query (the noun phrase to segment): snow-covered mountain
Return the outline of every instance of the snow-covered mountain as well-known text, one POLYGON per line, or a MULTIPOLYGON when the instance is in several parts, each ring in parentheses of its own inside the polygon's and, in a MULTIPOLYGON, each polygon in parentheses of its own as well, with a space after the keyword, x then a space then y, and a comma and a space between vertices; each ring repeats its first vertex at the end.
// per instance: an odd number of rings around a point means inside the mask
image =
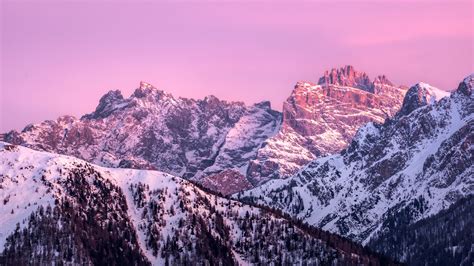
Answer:
POLYGON ((55 120, 27 126, 22 132, 12 131, 0 136, 0 140, 36 149, 74 156, 102 166, 160 170, 178 176, 198 181, 212 189, 226 195, 251 188, 271 178, 285 177, 316 157, 337 152, 345 148, 359 127, 370 121, 382 122, 399 110, 406 90, 395 86, 384 76, 379 76, 372 82, 365 73, 355 71, 352 66, 326 72, 317 85, 306 81, 298 83, 283 107, 283 115, 271 109, 269 101, 246 107, 243 103, 222 101, 213 96, 200 100, 177 98, 144 82, 135 91, 129 98, 124 98, 120 91, 110 91, 102 97, 95 111, 78 119, 65 115, 55 120))
MULTIPOLYGON (((271 109, 269 102, 262 102, 249 107, 240 102, 230 102, 222 101, 213 96, 209 96, 202 100, 175 98, 170 94, 142 81, 139 88, 128 98, 124 98, 120 91, 110 91, 102 97, 95 111, 78 119, 71 116, 63 116, 54 121, 48 121, 28 126, 21 132, 12 131, 4 135, 3 140, 10 143, 21 145, 36 149, 74 156, 102 166, 147 169, 157 169, 180 177, 198 179, 215 174, 225 170, 237 172, 235 177, 241 179, 233 182, 243 182, 236 191, 246 188, 244 184, 249 184, 245 178, 245 171, 250 159, 254 158, 263 141, 277 132, 281 121, 281 114, 271 109)), ((224 188, 231 187, 224 184, 224 188)))
POLYGON ((156 171, 102 168, 73 157, 36 151, 23 147, 0 142, 0 264, 7 265, 91 264, 100 265, 233 265, 302 263, 308 265, 379 265, 391 262, 348 240, 292 220, 274 211, 244 204, 209 193, 186 180, 156 171))
MULTIPOLYGON (((235 197, 280 209, 311 224, 352 239, 361 243, 367 243, 381 235, 389 239, 384 233, 389 232, 397 223, 392 221, 398 221, 409 225, 435 214, 464 198, 474 194, 474 74, 461 81, 457 90, 448 97, 433 100, 439 92, 426 84, 420 83, 410 88, 407 92, 400 112, 383 124, 369 123, 358 130, 350 145, 340 153, 317 159, 311 162, 290 178, 270 181, 254 189, 240 193, 235 197)), ((441 237, 450 237, 449 233, 441 237)), ((393 246, 386 246, 388 250, 393 246)), ((408 255, 399 259, 406 259, 408 255)))
POLYGON ((290 96, 283 105, 283 119, 282 126, 278 134, 265 141, 264 147, 258 151, 256 159, 251 162, 248 172, 249 178, 253 183, 258 184, 273 178, 287 177, 299 170, 302 166, 315 158, 339 152, 346 148, 359 128, 369 122, 383 123, 385 119, 391 117, 400 109, 406 88, 393 85, 385 76, 378 76, 372 82, 366 73, 357 71, 351 66, 346 66, 342 68, 326 71, 317 84, 309 82, 298 82, 290 96))

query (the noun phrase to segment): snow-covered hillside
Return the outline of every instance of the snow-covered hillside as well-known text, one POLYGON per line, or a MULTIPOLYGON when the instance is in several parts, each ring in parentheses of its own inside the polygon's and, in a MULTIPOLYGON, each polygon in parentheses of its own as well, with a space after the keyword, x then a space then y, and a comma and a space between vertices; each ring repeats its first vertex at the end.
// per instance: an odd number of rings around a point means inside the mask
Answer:
POLYGON ((181 265, 208 263, 212 265, 240 265, 277 263, 338 264, 354 263, 379 265, 388 261, 355 244, 336 236, 291 220, 277 212, 247 205, 208 193, 188 181, 157 171, 103 168, 72 157, 36 151, 23 147, 1 142, 0 147, 0 197, 2 201, 0 211, 0 263, 9 265, 70 263, 74 264, 181 265))

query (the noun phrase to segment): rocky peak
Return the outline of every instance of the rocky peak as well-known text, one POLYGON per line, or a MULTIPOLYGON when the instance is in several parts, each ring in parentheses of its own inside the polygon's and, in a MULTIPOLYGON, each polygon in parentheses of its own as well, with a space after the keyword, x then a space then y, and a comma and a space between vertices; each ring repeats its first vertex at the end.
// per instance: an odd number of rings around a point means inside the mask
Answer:
POLYGON ((368 76, 365 72, 359 72, 355 70, 353 66, 349 65, 338 69, 334 68, 330 71, 325 71, 324 76, 321 77, 318 82, 319 85, 327 86, 332 85, 344 86, 358 88, 366 91, 373 92, 373 87, 371 82, 368 76))
POLYGON ((92 113, 84 116, 84 118, 89 119, 94 119, 107 117, 114 110, 115 105, 123 101, 124 99, 122 94, 120 90, 111 90, 101 97, 95 111, 92 113))
POLYGON ((154 86, 146 82, 142 81, 140 81, 140 87, 138 87, 144 89, 149 88, 155 88, 154 86))
POLYGON ((394 86, 392 82, 384 75, 380 75, 376 77, 373 82, 374 85, 383 85, 394 86))
POLYGON ((140 84, 139 88, 136 89, 132 95, 132 97, 139 98, 144 98, 150 95, 155 94, 161 95, 164 94, 164 91, 158 89, 152 85, 148 83, 141 81, 140 84))
POLYGON ((457 93, 461 93, 467 96, 471 96, 472 94, 473 89, 474 85, 474 73, 464 79, 459 85, 457 90, 456 91, 457 93))
POLYGON ((409 114, 420 107, 425 106, 431 104, 445 96, 449 95, 449 92, 443 91, 436 88, 426 83, 420 82, 410 88, 407 92, 403 101, 402 107, 397 116, 403 116, 409 114))
POLYGON ((270 110, 271 109, 271 105, 270 101, 261 101, 263 102, 255 103, 254 105, 255 107, 267 110, 270 110))
POLYGON ((308 81, 298 81, 295 85, 293 90, 292 93, 293 94, 300 92, 303 92, 312 90, 316 88, 321 88, 321 85, 318 85, 308 81))
POLYGON ((232 123, 236 122, 244 113, 247 108, 243 102, 230 102, 220 99, 213 95, 209 95, 204 98, 196 101, 197 105, 199 106, 206 116, 211 117, 215 115, 222 118, 225 117, 229 118, 232 123))
POLYGON ((209 104, 218 104, 222 101, 215 96, 213 95, 209 95, 205 97, 203 101, 209 104))
POLYGON ((115 103, 123 100, 124 99, 122 94, 120 90, 112 90, 108 92, 103 96, 102 96, 99 102, 98 108, 102 107, 106 105, 115 103))
POLYGON ((76 117, 75 117, 71 115, 62 115, 64 116, 60 116, 57 120, 58 123, 68 124, 72 123, 77 120, 76 117))
POLYGON ((250 179, 254 184, 260 184, 271 178, 287 177, 297 171, 301 166, 318 157, 336 153, 344 149, 352 139, 358 128, 370 122, 378 124, 383 123, 386 118, 393 117, 400 108, 406 90, 392 85, 390 81, 384 76, 378 76, 373 84, 365 73, 355 71, 353 67, 347 66, 343 68, 327 71, 317 84, 306 81, 297 82, 291 94, 283 104, 283 117, 280 130, 275 136, 265 141, 265 145, 259 150, 257 158, 251 162, 247 172, 250 179))

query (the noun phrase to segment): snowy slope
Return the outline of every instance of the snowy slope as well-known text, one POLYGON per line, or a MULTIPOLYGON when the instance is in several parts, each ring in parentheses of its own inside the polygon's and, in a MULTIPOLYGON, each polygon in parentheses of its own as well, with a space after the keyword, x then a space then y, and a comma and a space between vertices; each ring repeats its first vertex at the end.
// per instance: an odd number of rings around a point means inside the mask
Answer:
POLYGON ((157 171, 103 168, 72 157, 37 151, 1 142, 0 147, 0 196, 3 200, 0 210, 0 243, 3 250, 0 255, 0 264, 72 263, 77 264, 112 264, 117 263, 162 265, 167 264, 206 263, 232 265, 245 265, 263 263, 284 263, 303 262, 311 264, 346 263, 366 264, 370 263, 379 264, 383 262, 377 256, 346 240, 290 220, 277 213, 216 196, 199 188, 188 181, 157 171))
POLYGON ((370 123, 359 129, 350 145, 341 153, 317 159, 308 164, 295 175, 287 179, 270 181, 256 188, 236 195, 236 197, 281 209, 309 223, 348 237, 362 243, 367 243, 375 233, 389 229, 391 220, 398 215, 404 215, 403 220, 409 224, 437 213, 464 197, 474 194, 474 145, 474 105, 472 92, 474 77, 471 75, 465 79, 451 96, 443 98, 436 102, 431 101, 432 90, 424 84, 417 84, 408 91, 401 112, 381 125, 370 123))
POLYGON ((450 96, 450 92, 444 91, 430 85, 426 83, 422 82, 421 81, 418 85, 428 91, 430 96, 429 101, 431 104, 445 97, 446 97, 450 96))

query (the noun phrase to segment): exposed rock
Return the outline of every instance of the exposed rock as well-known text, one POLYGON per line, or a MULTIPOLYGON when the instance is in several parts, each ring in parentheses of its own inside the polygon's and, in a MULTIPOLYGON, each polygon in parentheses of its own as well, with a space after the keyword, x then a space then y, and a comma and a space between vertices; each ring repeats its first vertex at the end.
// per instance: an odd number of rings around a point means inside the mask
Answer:
POLYGON ((273 178, 287 177, 297 171, 301 166, 318 157, 336 153, 346 148, 356 132, 359 128, 369 122, 383 123, 386 118, 393 117, 400 108, 406 89, 402 87, 395 86, 384 76, 378 76, 372 83, 365 73, 355 71, 351 65, 346 67, 325 72, 324 76, 319 79, 318 85, 308 82, 298 82, 291 95, 285 102, 283 106, 283 122, 279 133, 265 142, 264 147, 258 151, 258 157, 252 161, 248 171, 250 180, 255 184, 259 184, 273 178))
POLYGON ((392 117, 400 108, 405 89, 395 86, 384 76, 379 76, 372 83, 365 73, 355 71, 352 66, 327 72, 318 85, 308 82, 299 82, 283 106, 283 114, 273 110, 268 101, 249 106, 239 102, 225 102, 211 95, 201 100, 178 98, 143 81, 129 98, 124 98, 119 91, 111 91, 102 97, 95 111, 78 119, 66 116, 54 121, 47 121, 26 127, 21 133, 13 131, 4 135, 3 140, 37 149, 70 155, 104 166, 156 169, 199 182, 202 178, 228 170, 237 171, 255 186, 272 178, 287 177, 314 158, 338 152, 345 148, 359 127, 368 122, 382 123, 387 117, 392 117))
POLYGON ((323 76, 319 79, 318 84, 324 86, 334 85, 343 87, 347 87, 358 88, 369 92, 373 92, 373 88, 372 83, 366 73, 356 71, 353 66, 348 65, 338 69, 333 68, 331 71, 326 71, 323 76))
MULTIPOLYGON (((193 178, 198 181, 207 175, 214 175, 228 169, 234 169, 242 175, 246 175, 246 170, 250 159, 255 158, 257 151, 265 140, 276 133, 281 123, 281 114, 271 109, 270 102, 262 102, 249 107, 240 102, 228 102, 220 100, 214 96, 208 96, 201 100, 178 98, 145 82, 141 82, 139 86, 129 98, 124 99, 120 91, 110 91, 101 98, 95 111, 79 119, 69 116, 63 116, 54 121, 47 121, 26 127, 21 133, 13 131, 3 135, 2 140, 40 150, 70 155, 105 166, 114 167, 149 169, 157 169, 186 178, 193 178)), ((249 187, 244 183, 229 181, 233 184, 242 184, 242 190, 249 187)), ((226 187, 225 183, 220 187, 226 187)))
POLYGON ((431 104, 440 99, 449 95, 449 92, 445 92, 431 86, 425 83, 419 83, 414 86, 410 88, 407 92, 403 102, 402 107, 398 115, 402 116, 407 115, 413 111, 418 108, 426 105, 431 104))
MULTIPOLYGON (((465 93, 471 91, 474 84, 469 76, 460 85, 457 92, 448 97, 434 99, 423 84, 412 87, 405 97, 404 108, 398 115, 382 124, 369 123, 358 130, 348 147, 339 153, 313 160, 294 175, 286 179, 271 180, 253 189, 235 195, 235 197, 280 209, 309 223, 345 236, 365 244, 378 234, 391 238, 383 233, 393 229, 393 221, 403 221, 408 226, 424 218, 434 215, 458 201, 474 194, 474 123, 473 94, 465 93)), ((387 243, 386 248, 393 246, 387 243)))
POLYGON ((239 172, 235 170, 230 169, 219 172, 215 174, 208 175, 202 178, 201 184, 207 188, 211 189, 211 190, 220 192, 222 195, 226 196, 245 190, 253 188, 253 185, 248 181, 244 175, 239 172))
POLYGON ((102 96, 96 109, 94 113, 87 115, 85 115, 85 118, 95 119, 100 118, 104 118, 108 116, 116 109, 118 105, 122 103, 124 99, 120 91, 118 90, 114 90, 116 91, 110 91, 103 96, 102 96))

